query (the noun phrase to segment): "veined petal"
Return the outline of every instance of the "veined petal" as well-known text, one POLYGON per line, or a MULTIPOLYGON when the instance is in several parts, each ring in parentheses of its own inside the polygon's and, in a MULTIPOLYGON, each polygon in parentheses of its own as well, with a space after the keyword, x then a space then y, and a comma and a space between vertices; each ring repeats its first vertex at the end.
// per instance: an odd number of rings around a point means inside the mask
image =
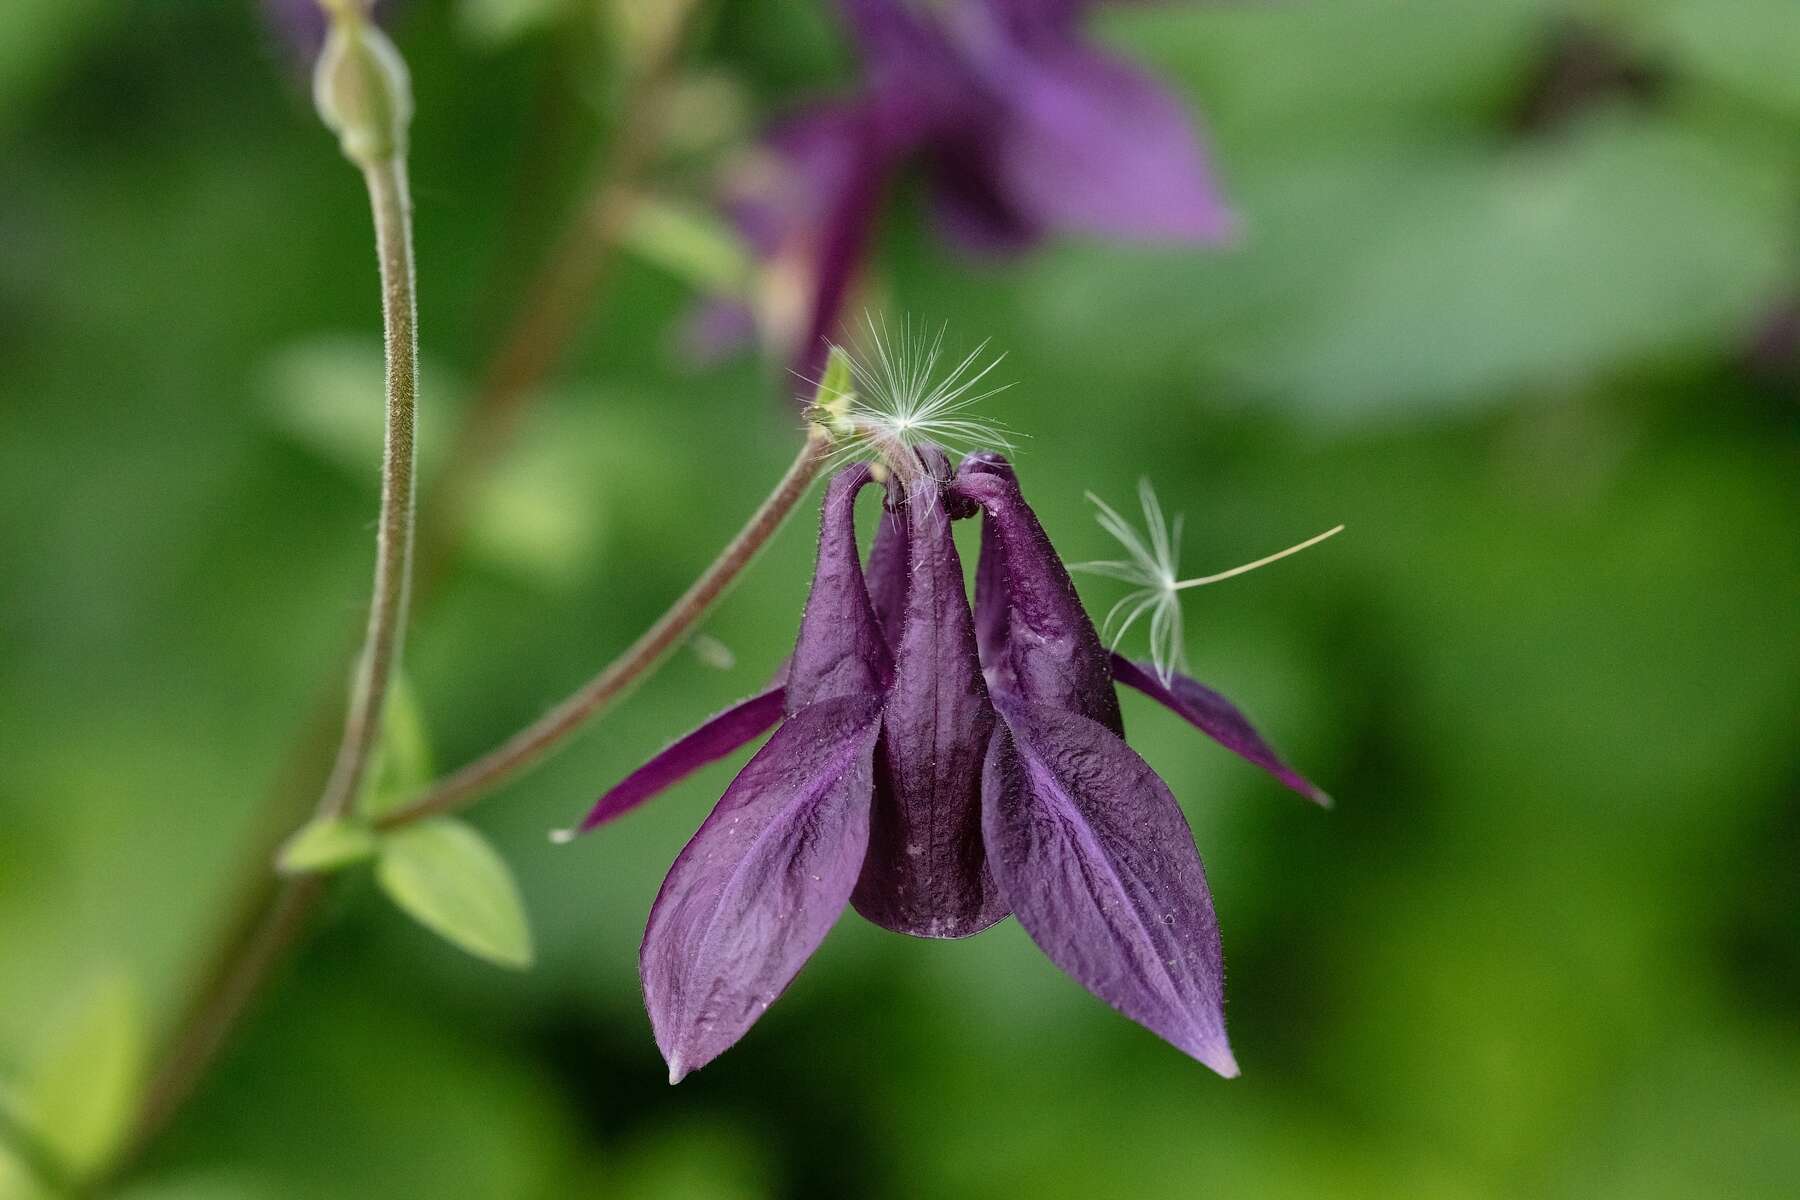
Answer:
POLYGON ((788 712, 796 712, 820 699, 835 696, 880 693, 892 677, 892 661, 868 594, 858 550, 854 520, 854 501, 859 489, 872 479, 867 464, 858 464, 837 473, 829 482, 822 505, 820 540, 814 577, 788 673, 786 688, 788 712))
POLYGON ((1108 656, 1053 545, 1024 499, 1010 465, 998 454, 977 454, 963 459, 952 490, 984 509, 983 544, 995 543, 1003 560, 989 576, 990 587, 976 597, 989 638, 1004 628, 1007 651, 1003 658, 990 648, 997 689, 1005 678, 1007 691, 1026 702, 1076 712, 1100 722, 1116 733, 1122 731, 1122 721, 1112 683, 1108 656), (1004 577, 1005 616, 1000 615, 993 596, 993 573, 1004 577))
POLYGON ((874 749, 880 727, 880 698, 863 696, 826 699, 792 716, 734 780, 710 816, 677 858, 653 906, 639 958, 644 994, 659 1047, 669 1065, 671 1082, 704 1065, 737 1041, 793 979, 843 911, 867 850, 874 749))
POLYGON ((585 832, 625 814, 705 765, 730 754, 774 726, 784 714, 785 689, 777 685, 714 716, 649 760, 601 797, 576 831, 585 832))
POLYGON ((1167 686, 1149 664, 1141 664, 1115 654, 1112 660, 1114 678, 1121 684, 1133 687, 1178 714, 1221 745, 1268 772, 1291 789, 1322 806, 1330 806, 1331 797, 1285 763, 1265 741, 1240 710, 1215 691, 1186 676, 1174 673, 1167 686))
POLYGON ((1227 1078, 1239 1073, 1226 1038, 1223 1013, 1223 963, 1218 929, 1202 864, 1183 814, 1164 783, 1115 733, 1081 715, 1049 707, 1008 703, 989 750, 982 783, 984 829, 993 870, 1022 926, 1052 961, 1094 995, 1227 1078))
POLYGON ((928 937, 959 937, 975 933, 1005 916, 1006 909, 985 863, 979 800, 981 764, 996 719, 981 675, 960 560, 951 536, 949 503, 914 496, 903 505, 907 536, 907 584, 894 673, 884 718, 879 772, 868 859, 853 897, 857 910, 870 920, 894 931, 928 937))

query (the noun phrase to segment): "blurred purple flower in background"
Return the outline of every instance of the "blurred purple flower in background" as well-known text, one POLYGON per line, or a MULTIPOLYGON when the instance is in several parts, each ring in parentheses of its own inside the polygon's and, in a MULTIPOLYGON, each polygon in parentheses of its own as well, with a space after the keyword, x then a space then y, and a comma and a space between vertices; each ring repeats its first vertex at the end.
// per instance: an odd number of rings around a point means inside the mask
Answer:
POLYGON ((1185 676, 1166 686, 1151 672, 1106 653, 1065 568, 1023 497, 1009 463, 995 454, 971 454, 953 476, 942 451, 921 445, 911 479, 890 478, 888 503, 866 568, 857 554, 853 502, 873 473, 861 464, 835 475, 824 498, 818 562, 795 650, 781 683, 682 738, 601 798, 581 827, 602 825, 779 722, 777 732, 740 772, 672 868, 653 906, 640 958, 646 1004, 673 1081, 734 1045, 792 980, 848 905, 884 928, 923 937, 966 937, 1012 913, 1050 959, 1100 999, 1225 1076, 1237 1074, 1223 1023, 1223 967, 1218 931, 1203 867, 1182 811, 1162 779, 1125 743, 1114 679, 1141 688, 1241 755, 1314 800, 1324 795, 1279 760, 1236 708, 1185 676), (985 515, 973 614, 949 522, 981 510, 985 515))
MULTIPOLYGON (((1217 243, 1230 237, 1235 224, 1214 183, 1198 135, 1179 100, 1156 82, 1087 41, 1080 24, 1094 0, 949 0, 939 5, 893 0, 839 0, 864 64, 865 86, 851 95, 819 103, 783 121, 765 139, 766 154, 727 185, 726 207, 766 271, 753 305, 764 336, 793 355, 796 372, 814 377, 866 248, 889 183, 902 167, 917 162, 929 178, 933 208, 944 233, 964 249, 992 254, 1018 251, 1055 232, 1159 242, 1217 243)), ((725 319, 718 300, 696 317, 689 343, 716 353, 729 347, 719 333, 743 327, 725 319)))

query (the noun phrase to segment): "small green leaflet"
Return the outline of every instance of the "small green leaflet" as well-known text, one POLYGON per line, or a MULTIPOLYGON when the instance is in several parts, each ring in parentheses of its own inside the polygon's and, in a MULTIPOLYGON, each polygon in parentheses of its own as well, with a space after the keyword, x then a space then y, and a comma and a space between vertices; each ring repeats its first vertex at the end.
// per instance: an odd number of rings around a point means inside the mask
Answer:
POLYGON ((294 833, 283 845, 277 855, 277 869, 285 874, 332 871, 371 857, 377 849, 377 835, 366 825, 342 818, 314 819, 294 833))
POLYGON ((481 834, 465 823, 451 818, 437 818, 383 836, 375 872, 378 882, 395 904, 418 922, 469 953, 506 968, 523 969, 530 966, 534 956, 531 937, 520 895, 508 866, 481 834))

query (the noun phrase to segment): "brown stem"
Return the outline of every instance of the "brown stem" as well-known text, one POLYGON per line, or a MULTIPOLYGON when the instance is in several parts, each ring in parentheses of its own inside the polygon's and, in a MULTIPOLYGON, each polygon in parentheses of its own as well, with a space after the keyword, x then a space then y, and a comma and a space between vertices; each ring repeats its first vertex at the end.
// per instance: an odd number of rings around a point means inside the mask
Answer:
POLYGON ((783 478, 736 536, 681 597, 622 654, 588 682, 537 720, 480 758, 441 779, 409 803, 385 815, 376 824, 381 830, 396 828, 434 815, 462 809, 516 774, 536 764, 578 728, 630 688, 692 629, 769 540, 806 492, 829 458, 830 439, 816 427, 783 478))

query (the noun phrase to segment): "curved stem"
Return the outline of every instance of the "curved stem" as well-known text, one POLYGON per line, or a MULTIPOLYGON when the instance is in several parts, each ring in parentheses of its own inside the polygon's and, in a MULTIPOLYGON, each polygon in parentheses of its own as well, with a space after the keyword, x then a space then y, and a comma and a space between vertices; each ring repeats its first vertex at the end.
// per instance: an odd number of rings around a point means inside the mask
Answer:
POLYGON ((321 817, 342 817, 353 808, 380 737, 383 708, 403 646, 410 588, 415 516, 415 419, 417 376, 416 298, 411 231, 411 206, 404 160, 396 156, 369 163, 364 172, 374 218, 383 291, 384 334, 387 366, 387 414, 374 588, 365 640, 354 677, 342 740, 318 809, 321 817))
POLYGON ((829 459, 830 439, 816 426, 781 480, 731 542, 673 605, 612 663, 537 720, 486 754, 433 784, 417 798, 380 818, 376 827, 390 830, 431 816, 464 808, 503 782, 538 763, 584 723, 622 695, 685 637, 773 536, 829 459))
MULTIPOLYGON (((403 646, 409 595, 415 507, 416 303, 411 230, 411 207, 404 159, 394 155, 365 165, 382 282, 386 363, 386 427, 373 594, 365 639, 352 683, 345 723, 334 765, 316 809, 321 817, 342 817, 353 808, 380 737, 383 708, 403 646)), ((148 1082, 133 1134, 133 1151, 147 1144, 185 1102, 272 969, 297 938, 324 888, 323 878, 305 877, 272 889, 261 887, 209 970, 206 981, 176 1027, 168 1052, 148 1082)))
MULTIPOLYGON (((613 662, 548 714, 488 754, 438 782, 410 804, 383 817, 379 826, 389 829, 463 807, 546 756, 579 727, 625 693, 695 626, 770 540, 829 460, 830 442, 816 427, 783 477, 742 528, 675 604, 613 662)), ((296 940, 324 892, 328 877, 308 874, 262 895, 220 952, 197 999, 179 1023, 168 1054, 147 1087, 132 1147, 121 1161, 127 1162, 166 1124, 188 1098, 252 1000, 296 940)))

